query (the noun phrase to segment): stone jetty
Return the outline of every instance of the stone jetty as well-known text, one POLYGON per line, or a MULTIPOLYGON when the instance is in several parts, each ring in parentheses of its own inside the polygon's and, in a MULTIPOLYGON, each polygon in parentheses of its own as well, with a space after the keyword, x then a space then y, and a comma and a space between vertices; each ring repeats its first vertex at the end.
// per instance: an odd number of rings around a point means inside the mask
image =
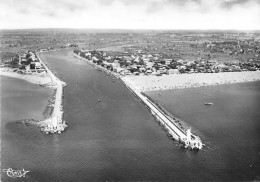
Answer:
POLYGON ((46 134, 51 133, 60 133, 64 131, 68 127, 63 119, 63 106, 62 108, 63 100, 63 87, 66 86, 66 83, 58 79, 39 57, 38 53, 36 54, 40 62, 44 67, 46 69, 47 73, 51 79, 52 83, 54 83, 56 88, 55 99, 54 108, 50 118, 47 119, 43 121, 44 125, 41 129, 41 131, 45 132, 46 134))

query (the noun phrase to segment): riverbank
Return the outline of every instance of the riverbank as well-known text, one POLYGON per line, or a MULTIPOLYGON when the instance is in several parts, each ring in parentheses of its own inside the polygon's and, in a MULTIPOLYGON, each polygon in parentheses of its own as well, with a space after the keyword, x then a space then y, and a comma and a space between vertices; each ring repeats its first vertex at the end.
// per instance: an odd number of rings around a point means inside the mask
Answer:
POLYGON ((155 118, 156 120, 157 121, 161 123, 167 132, 168 135, 174 139, 182 143, 185 148, 194 149, 202 149, 203 145, 199 137, 191 133, 189 128, 186 130, 177 119, 173 117, 173 118, 168 115, 158 104, 156 104, 149 98, 143 93, 140 92, 140 90, 136 89, 126 78, 114 72, 110 71, 103 67, 99 65, 95 64, 90 61, 79 56, 73 53, 72 53, 74 56, 84 61, 85 61, 99 71, 103 71, 105 73, 113 76, 119 80, 143 105, 148 109, 155 118))
POLYGON ((178 74, 158 76, 148 75, 150 76, 124 76, 125 79, 131 86, 140 91, 151 91, 166 90, 177 89, 197 87, 201 87, 206 86, 223 84, 238 83, 248 82, 255 81, 260 81, 260 71, 252 71, 250 72, 234 72, 212 73, 207 73, 185 74, 178 74))
MULTIPOLYGON (((14 124, 6 128, 5 125, 9 120, 2 121, 2 166, 7 169, 15 164, 17 169, 34 170, 26 176, 28 181, 74 181, 77 173, 77 181, 103 181, 107 180, 114 181, 118 180, 125 181, 192 181, 222 181, 257 180, 259 175, 259 138, 259 133, 256 129, 259 125, 259 88, 252 87, 256 82, 251 82, 244 84, 235 84, 189 89, 182 89, 171 91, 162 91, 161 97, 158 92, 151 92, 151 97, 173 115, 177 116, 190 125, 206 146, 202 151, 194 152, 181 148, 177 142, 171 140, 163 129, 154 119, 145 107, 117 80, 113 82, 111 78, 102 72, 94 70, 86 63, 71 57, 66 51, 40 54, 41 59, 57 72, 68 85, 64 90, 64 110, 65 120, 70 122, 68 131, 61 135, 44 135, 37 131, 14 124), (209 107, 204 105, 205 102, 214 102, 214 105, 209 107), (218 94, 219 101, 208 96, 218 94), (237 94, 236 98, 225 94, 237 94), (232 106, 239 110, 231 111, 232 106), (257 96, 248 96, 254 92, 257 96), (164 99, 164 103, 157 99, 164 99), (97 102, 99 97, 102 102, 97 102), (209 94, 209 90, 214 91, 209 94)), ((41 114, 47 104, 47 96, 41 110, 37 114, 41 114)), ((3 174, 3 181, 7 181, 11 178, 3 174)), ((17 110, 13 109, 15 115, 19 114, 17 106, 17 110)))

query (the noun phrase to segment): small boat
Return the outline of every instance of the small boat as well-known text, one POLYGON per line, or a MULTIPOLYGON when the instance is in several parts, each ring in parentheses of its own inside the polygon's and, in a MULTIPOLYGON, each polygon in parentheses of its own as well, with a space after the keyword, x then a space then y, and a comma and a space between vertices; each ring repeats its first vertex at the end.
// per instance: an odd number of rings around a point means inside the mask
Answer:
POLYGON ((213 105, 213 103, 206 103, 203 105, 213 105))
POLYGON ((99 100, 98 98, 98 102, 101 102, 100 98, 99 100))

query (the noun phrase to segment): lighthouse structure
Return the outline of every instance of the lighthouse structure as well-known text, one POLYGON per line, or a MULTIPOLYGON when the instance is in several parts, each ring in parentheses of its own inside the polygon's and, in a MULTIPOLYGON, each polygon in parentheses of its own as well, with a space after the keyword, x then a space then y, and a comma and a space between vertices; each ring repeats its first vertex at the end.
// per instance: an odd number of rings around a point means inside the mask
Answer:
POLYGON ((184 143, 184 147, 186 148, 195 149, 202 149, 203 145, 199 137, 192 134, 191 132, 191 128, 188 128, 186 132, 186 138, 183 139, 184 143))

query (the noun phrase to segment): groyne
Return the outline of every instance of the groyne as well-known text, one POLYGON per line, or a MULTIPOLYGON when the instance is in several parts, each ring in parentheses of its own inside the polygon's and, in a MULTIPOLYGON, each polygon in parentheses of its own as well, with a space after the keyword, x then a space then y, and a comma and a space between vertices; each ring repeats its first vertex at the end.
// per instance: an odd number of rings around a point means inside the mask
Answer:
POLYGON ((64 131, 67 127, 67 126, 64 119, 63 121, 63 105, 62 107, 63 101, 63 87, 66 86, 66 83, 58 79, 46 65, 41 59, 39 56, 39 53, 36 53, 36 55, 41 64, 43 65, 46 70, 47 73, 51 79, 51 80, 55 85, 56 89, 55 96, 55 102, 53 107, 53 111, 50 117, 42 122, 42 123, 46 124, 42 128, 41 130, 46 133, 60 133, 64 131))
POLYGON ((170 136, 181 143, 182 143, 185 148, 194 149, 202 149, 203 145, 200 138, 197 136, 191 133, 191 131, 189 128, 186 132, 183 128, 179 127, 175 120, 166 114, 154 103, 137 89, 134 88, 131 83, 129 83, 127 79, 119 74, 113 72, 108 70, 105 68, 95 64, 84 58, 76 54, 72 53, 74 56, 86 62, 91 65, 96 69, 102 71, 103 71, 108 74, 112 75, 120 80, 125 87, 138 98, 140 102, 144 104, 146 108, 148 108, 151 113, 156 119, 156 120, 162 124, 168 133, 169 137, 170 136))

